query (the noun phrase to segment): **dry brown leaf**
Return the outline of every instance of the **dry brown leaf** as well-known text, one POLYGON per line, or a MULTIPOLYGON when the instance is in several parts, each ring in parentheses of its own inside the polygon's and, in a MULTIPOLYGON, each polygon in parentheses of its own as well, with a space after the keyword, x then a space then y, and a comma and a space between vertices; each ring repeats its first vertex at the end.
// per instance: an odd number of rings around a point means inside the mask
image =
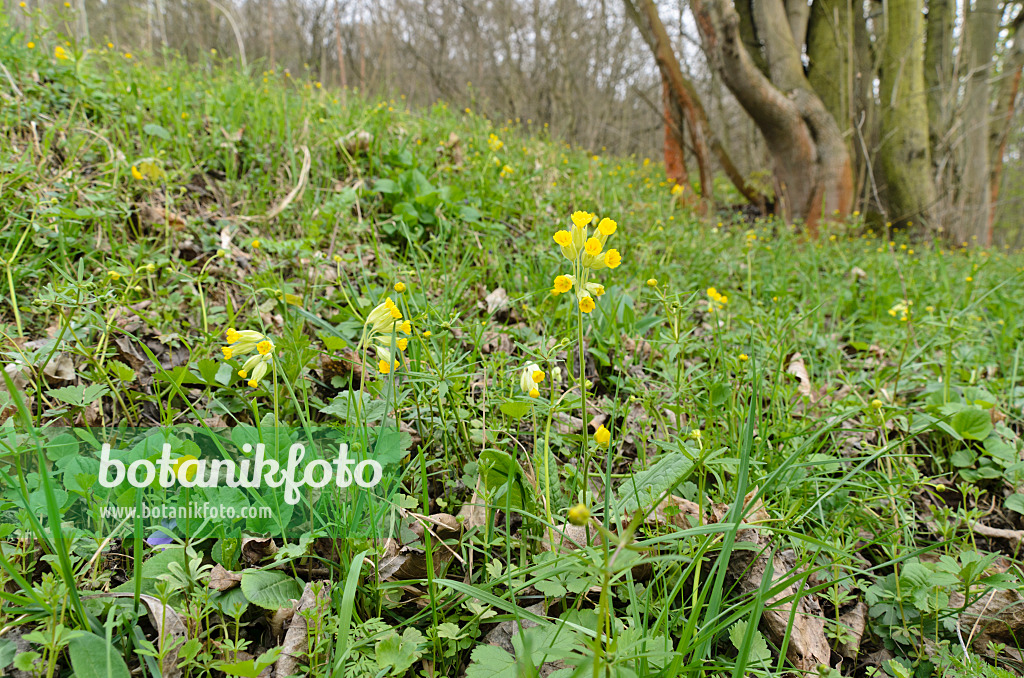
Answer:
MULTIPOLYGON (((814 595, 801 595, 794 615, 792 602, 781 602, 787 598, 797 597, 795 586, 791 584, 766 601, 762 621, 770 639, 777 646, 781 646, 789 631, 787 657, 798 670, 812 671, 820 664, 830 665, 831 650, 824 634, 824 622, 821 607, 814 595), (793 620, 791 629, 789 625, 791 615, 793 620)), ((728 567, 729 573, 736 579, 743 594, 753 594, 760 589, 770 561, 773 569, 773 582, 786 578, 794 565, 786 555, 773 553, 770 538, 762 534, 756 524, 771 520, 759 499, 743 521, 751 526, 738 531, 736 541, 754 543, 755 549, 735 550, 728 567)), ((756 494, 756 489, 746 496, 748 503, 756 494)))
POLYGON ((220 564, 216 564, 211 572, 210 580, 208 586, 212 589, 223 592, 236 586, 240 583, 242 577, 240 573, 229 571, 220 564))
POLYGON ((1008 540, 1010 548, 1014 551, 1018 551, 1024 541, 1024 531, 1020 530, 1003 529, 991 527, 980 523, 975 523, 971 525, 973 531, 982 536, 997 539, 1004 539, 1008 540))
POLYGON ((355 156, 364 153, 368 151, 374 139, 374 135, 366 130, 351 130, 348 134, 337 139, 335 143, 339 149, 343 149, 350 155, 355 156))
POLYGON ((295 612, 282 644, 282 652, 275 665, 275 675, 283 677, 293 675, 296 671, 300 662, 305 656, 307 648, 310 646, 308 625, 302 612, 313 609, 316 616, 325 616, 329 609, 330 594, 330 582, 311 582, 306 584, 302 594, 294 608, 295 612))
POLYGON ((56 382, 61 382, 74 381, 76 376, 74 365, 71 356, 65 353, 57 353, 51 357, 47 363, 41 370, 51 383, 56 382))
POLYGON ((243 559, 249 564, 254 566, 259 564, 263 560, 272 556, 277 552, 278 548, 273 538, 243 537, 241 548, 241 554, 243 559))
MULTIPOLYGON (((188 634, 185 624, 180 615, 170 606, 166 606, 153 596, 141 593, 140 599, 146 607, 149 620, 157 632, 158 642, 158 647, 161 651, 166 647, 170 648, 164 656, 161 667, 161 673, 164 678, 177 678, 183 674, 178 665, 178 654, 181 644, 178 639, 185 638, 188 634)), ((134 593, 124 593, 113 592, 103 594, 102 597, 126 598, 134 598, 134 593)))
POLYGON ((499 287, 487 294, 484 300, 486 311, 488 315, 493 315, 508 308, 510 304, 508 294, 504 288, 499 287))
POLYGON ((794 353, 790 359, 786 369, 787 373, 796 377, 799 383, 798 389, 802 396, 806 397, 813 400, 811 382, 806 366, 800 353, 794 353))
POLYGON ((846 658, 856 659, 866 626, 868 608, 864 602, 858 601, 854 606, 840 615, 838 621, 852 638, 838 646, 837 651, 846 658))

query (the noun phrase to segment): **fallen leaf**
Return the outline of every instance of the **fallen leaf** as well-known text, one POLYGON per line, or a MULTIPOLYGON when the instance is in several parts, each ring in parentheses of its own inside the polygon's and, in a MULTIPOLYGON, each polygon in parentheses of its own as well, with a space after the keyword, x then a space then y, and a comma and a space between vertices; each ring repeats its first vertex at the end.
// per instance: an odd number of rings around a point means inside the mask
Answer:
POLYGON ((302 613, 312 608, 314 617, 324 617, 330 609, 330 582, 310 582, 305 585, 302 595, 294 607, 295 612, 282 644, 282 652, 275 665, 275 675, 283 677, 293 675, 306 654, 307 648, 319 644, 317 638, 310 642, 308 625, 305 617, 302 613))
POLYGON ((212 589, 223 592, 236 586, 241 582, 241 574, 227 570, 221 564, 216 564, 211 572, 210 579, 208 586, 212 589))
POLYGON ((795 376, 799 382, 798 389, 802 396, 806 397, 813 400, 811 382, 807 369, 800 353, 794 353, 790 359, 786 370, 788 374, 795 376))

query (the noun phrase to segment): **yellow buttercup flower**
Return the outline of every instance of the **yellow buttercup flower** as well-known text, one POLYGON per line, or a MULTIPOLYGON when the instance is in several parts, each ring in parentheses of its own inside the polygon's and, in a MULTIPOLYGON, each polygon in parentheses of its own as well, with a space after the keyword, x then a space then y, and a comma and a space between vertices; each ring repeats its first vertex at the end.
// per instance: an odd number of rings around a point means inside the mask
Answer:
POLYGON ((35 47, 35 43, 31 41, 29 41, 26 46, 27 46, 28 49, 34 49, 35 47))
POLYGON ((251 245, 254 249, 258 249, 261 247, 261 243, 259 239, 256 239, 252 241, 251 245))
MULTIPOLYGON (((193 455, 185 455, 175 460, 172 468, 173 470, 173 475, 180 480, 179 471, 184 464, 189 461, 198 461, 198 458, 193 455)), ((190 482, 193 481, 197 473, 197 465, 193 464, 185 471, 185 479, 190 482)))
POLYGON ((601 425, 594 434, 594 439, 597 444, 603 447, 607 447, 609 445, 610 437, 610 431, 606 427, 601 425))
POLYGON ((70 58, 68 54, 65 49, 61 45, 57 45, 54 50, 54 57, 60 60, 67 60, 70 58))
POLYGON ((133 165, 131 167, 131 172, 132 176, 135 180, 140 181, 144 179, 144 176, 138 168, 137 166, 133 165))

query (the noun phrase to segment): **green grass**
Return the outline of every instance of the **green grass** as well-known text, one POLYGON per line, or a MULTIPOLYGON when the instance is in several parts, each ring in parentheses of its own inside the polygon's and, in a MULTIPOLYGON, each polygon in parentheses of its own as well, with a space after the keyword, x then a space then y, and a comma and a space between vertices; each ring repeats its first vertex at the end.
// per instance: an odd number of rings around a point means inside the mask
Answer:
MULTIPOLYGON (((2 451, 0 660, 40 675, 154 675, 175 656, 186 676, 246 675, 245 658, 276 659, 283 641, 264 620, 313 580, 333 582, 322 606, 300 611, 311 632, 297 663, 315 676, 545 676, 556 660, 563 676, 786 675, 793 667, 794 627, 819 614, 833 649, 851 640, 844 621, 859 602, 869 605, 867 629, 836 675, 978 675, 994 660, 1013 669, 1017 644, 961 649, 956 620, 965 607, 999 589, 1015 597, 1019 562, 1012 542, 974 527, 1021 528, 1024 284, 1021 254, 901 239, 854 219, 829 225, 815 242, 774 219, 748 221, 729 211, 702 218, 675 203, 659 163, 595 155, 441 103, 426 111, 323 89, 298 75, 96 50, 60 43, 53 33, 18 35, 0 25, 0 87, 0 181, 3 357, 7 367, 2 451), (383 541, 341 531, 357 509, 319 505, 299 538, 277 539, 278 555, 250 561, 238 553, 240 533, 272 533, 274 524, 244 522, 156 552, 139 525, 102 519, 96 505, 142 501, 97 491, 88 427, 122 428, 123 439, 138 442, 162 426, 227 426, 265 436, 344 424, 383 442, 382 420, 402 430, 391 468, 399 479, 389 508, 420 570, 378 579, 383 541), (591 314, 578 313, 572 294, 551 295, 554 276, 573 272, 552 238, 579 209, 619 223, 607 245, 622 253, 623 265, 591 274, 606 290, 591 314), (389 294, 413 327, 399 367, 385 377, 364 350, 363 320, 389 294), (275 344, 272 371, 252 389, 220 355, 228 327, 265 333, 275 344), (498 623, 516 618, 540 624, 514 639, 515 657, 483 639, 498 623), (586 528, 567 532, 580 548, 557 547, 571 508, 582 502, 592 516, 586 528), (213 564, 244 573, 243 585, 218 594, 207 587, 213 564), (185 635, 159 634, 152 605, 161 601, 182 618, 185 635), (534 399, 520 389, 521 372, 530 361, 546 374, 534 399), (583 411, 611 433, 606 449, 581 424, 583 411), (781 634, 759 623, 765 609, 782 611, 781 634), (581 391, 578 349, 583 342, 588 387, 581 391), (460 515, 476 494, 484 518, 460 515), (759 562, 777 577, 749 575, 759 562), (53 58, 59 43, 72 58, 53 58)), ((968 611, 958 629, 967 643, 975 624, 968 611)))

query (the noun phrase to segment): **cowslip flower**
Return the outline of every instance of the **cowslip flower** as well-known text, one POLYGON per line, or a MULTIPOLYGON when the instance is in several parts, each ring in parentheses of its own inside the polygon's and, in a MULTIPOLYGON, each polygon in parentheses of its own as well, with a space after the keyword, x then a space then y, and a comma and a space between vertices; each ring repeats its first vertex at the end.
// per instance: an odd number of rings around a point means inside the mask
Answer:
MULTIPOLYGON (((400 334, 411 335, 412 327, 408 320, 403 320, 403 315, 390 296, 368 313, 364 326, 363 346, 371 346, 366 342, 377 341, 372 345, 378 360, 378 371, 383 375, 389 374, 392 370, 398 368, 401 364, 393 350, 397 348, 398 352, 406 350, 409 338, 397 336, 400 334)), ((404 283, 395 284, 396 291, 400 284, 405 289, 404 283)))
POLYGON ((595 299, 605 293, 605 286, 588 281, 591 272, 607 268, 613 269, 621 265, 621 256, 617 249, 604 249, 608 240, 617 230, 617 222, 607 217, 598 220, 596 229, 591 233, 589 229, 595 218, 594 214, 583 211, 576 211, 569 217, 572 224, 571 230, 560 230, 555 233, 553 238, 560 248, 563 256, 572 263, 572 273, 558 275, 553 282, 552 294, 557 295, 566 293, 575 289, 579 309, 583 313, 591 313, 596 307, 595 299))
POLYGON ((225 361, 253 353, 243 364, 237 375, 246 380, 250 388, 256 388, 261 380, 268 372, 272 362, 275 346, 272 341, 260 332, 250 330, 238 331, 230 327, 226 332, 226 341, 228 345, 221 348, 225 361))
POLYGON ((519 385, 522 391, 532 398, 536 398, 540 396, 538 386, 545 378, 545 374, 536 363, 531 362, 526 365, 521 373, 519 385))

